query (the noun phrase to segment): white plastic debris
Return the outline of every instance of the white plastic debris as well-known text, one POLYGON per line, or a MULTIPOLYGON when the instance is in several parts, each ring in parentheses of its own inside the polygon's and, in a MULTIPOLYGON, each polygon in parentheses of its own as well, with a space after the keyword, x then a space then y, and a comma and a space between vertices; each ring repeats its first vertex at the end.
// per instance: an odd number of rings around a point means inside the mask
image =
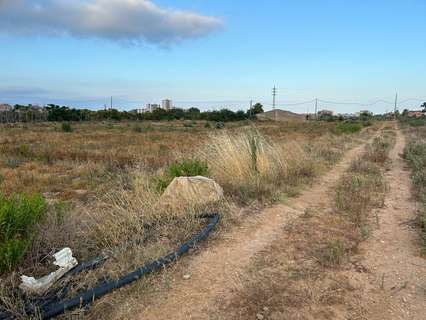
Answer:
POLYGON ((39 279, 35 279, 34 277, 30 277, 23 275, 21 277, 22 282, 19 287, 26 292, 39 295, 44 293, 59 279, 66 273, 77 265, 78 263, 77 259, 72 256, 72 252, 70 248, 64 248, 52 256, 56 259, 53 263, 59 267, 59 269, 39 279))

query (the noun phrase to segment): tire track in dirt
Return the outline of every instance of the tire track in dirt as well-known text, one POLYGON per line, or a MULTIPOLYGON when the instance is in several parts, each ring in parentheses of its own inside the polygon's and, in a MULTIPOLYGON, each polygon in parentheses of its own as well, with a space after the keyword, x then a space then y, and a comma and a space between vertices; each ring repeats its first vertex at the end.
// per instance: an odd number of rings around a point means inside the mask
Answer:
POLYGON ((316 210, 332 210, 327 196, 340 177, 348 168, 352 160, 363 152, 364 145, 360 145, 346 153, 341 161, 311 187, 303 192, 299 196, 290 199, 286 205, 276 205, 266 209, 260 214, 247 220, 227 234, 217 243, 206 248, 190 262, 186 273, 192 276, 187 280, 178 280, 167 294, 162 301, 157 301, 142 311, 136 318, 143 319, 209 319, 208 312, 217 297, 225 297, 231 293, 229 289, 236 286, 239 276, 249 264, 252 257, 270 244, 282 233, 282 229, 287 223, 303 214, 305 208, 312 208, 316 210))
POLYGON ((404 161, 400 156, 403 152, 406 140, 398 128, 396 143, 389 156, 392 161, 391 169, 386 173, 386 180, 389 186, 384 208, 378 211, 379 226, 360 247, 361 251, 360 257, 363 265, 368 271, 363 274, 355 274, 351 275, 362 289, 363 304, 366 310, 365 319, 377 320, 382 319, 411 319, 419 320, 426 319, 426 260, 419 256, 420 246, 419 248, 418 230, 410 223, 416 218, 416 204, 410 192, 411 186, 409 171, 405 167, 404 161))

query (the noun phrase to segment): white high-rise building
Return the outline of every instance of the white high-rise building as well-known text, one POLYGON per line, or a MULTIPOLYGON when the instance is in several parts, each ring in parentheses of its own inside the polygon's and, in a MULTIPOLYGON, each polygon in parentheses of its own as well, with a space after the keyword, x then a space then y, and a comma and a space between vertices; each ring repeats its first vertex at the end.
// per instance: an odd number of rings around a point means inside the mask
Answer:
POLYGON ((164 99, 163 101, 162 99, 162 108, 166 110, 169 110, 173 108, 172 104, 172 100, 168 99, 164 99))
POLYGON ((154 104, 148 103, 145 108, 146 112, 153 112, 155 110, 160 108, 160 105, 156 104, 154 104))

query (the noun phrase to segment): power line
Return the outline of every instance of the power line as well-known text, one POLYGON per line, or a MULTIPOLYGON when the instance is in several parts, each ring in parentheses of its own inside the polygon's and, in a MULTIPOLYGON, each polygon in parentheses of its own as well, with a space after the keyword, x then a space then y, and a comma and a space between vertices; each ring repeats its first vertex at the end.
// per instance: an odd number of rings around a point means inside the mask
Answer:
POLYGON ((375 105, 379 103, 383 103, 392 104, 392 102, 384 100, 385 99, 380 99, 370 103, 354 102, 344 102, 325 100, 319 99, 319 101, 325 103, 329 104, 344 105, 348 105, 367 106, 371 106, 375 105))

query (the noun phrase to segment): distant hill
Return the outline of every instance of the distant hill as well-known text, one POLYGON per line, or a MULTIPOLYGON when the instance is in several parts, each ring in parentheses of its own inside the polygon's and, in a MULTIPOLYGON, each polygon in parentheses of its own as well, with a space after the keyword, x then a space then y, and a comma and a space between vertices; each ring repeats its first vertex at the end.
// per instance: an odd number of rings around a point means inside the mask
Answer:
POLYGON ((266 112, 257 115, 258 120, 268 120, 287 121, 305 121, 306 119, 305 115, 303 114, 299 114, 284 110, 283 110, 278 109, 266 112))

